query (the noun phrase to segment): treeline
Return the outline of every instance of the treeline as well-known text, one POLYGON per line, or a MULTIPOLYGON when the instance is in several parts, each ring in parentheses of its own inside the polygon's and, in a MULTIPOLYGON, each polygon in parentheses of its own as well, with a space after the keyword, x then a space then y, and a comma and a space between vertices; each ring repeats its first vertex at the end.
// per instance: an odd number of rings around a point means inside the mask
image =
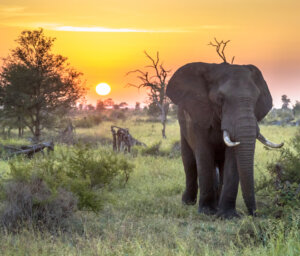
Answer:
POLYGON ((269 113, 263 120, 262 123, 269 125, 285 125, 296 126, 300 126, 300 101, 295 101, 297 102, 293 105, 291 104, 291 100, 289 99, 287 95, 282 95, 281 100, 282 100, 282 104, 281 108, 273 108, 269 113))

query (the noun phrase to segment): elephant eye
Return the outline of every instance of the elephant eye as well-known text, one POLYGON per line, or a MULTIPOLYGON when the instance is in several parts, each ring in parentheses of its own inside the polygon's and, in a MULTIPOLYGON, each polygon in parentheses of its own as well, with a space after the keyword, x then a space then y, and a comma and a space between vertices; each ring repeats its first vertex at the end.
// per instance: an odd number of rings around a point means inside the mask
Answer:
POLYGON ((218 94, 217 99, 217 103, 218 105, 222 105, 224 101, 224 96, 220 94, 218 94))

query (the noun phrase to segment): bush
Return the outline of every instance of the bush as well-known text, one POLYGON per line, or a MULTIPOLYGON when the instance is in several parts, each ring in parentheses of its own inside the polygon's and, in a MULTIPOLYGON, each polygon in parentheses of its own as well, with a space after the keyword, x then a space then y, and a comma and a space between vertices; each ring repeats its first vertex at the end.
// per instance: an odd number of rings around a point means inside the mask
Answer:
POLYGON ((90 128, 94 126, 99 125, 102 121, 102 116, 98 115, 89 115, 79 119, 75 119, 74 122, 75 127, 80 128, 90 128))
POLYGON ((1 194, 4 201, 0 214, 0 218, 4 226, 10 229, 16 229, 20 224, 27 222, 37 226, 41 225, 50 228, 62 227, 66 220, 78 209, 97 211, 101 209, 105 200, 104 193, 104 188, 112 189, 114 184, 125 184, 128 180, 133 167, 123 155, 118 155, 113 152, 101 148, 91 150, 86 146, 80 145, 72 149, 66 154, 62 154, 58 157, 49 154, 48 158, 36 157, 31 160, 19 158, 16 158, 10 161, 10 171, 7 179, 0 180, 0 185, 2 189, 1 194))
POLYGON ((142 155, 159 156, 163 156, 162 151, 161 153, 160 149, 162 142, 160 141, 155 143, 150 146, 144 147, 146 148, 141 148, 141 153, 142 155))
POLYGON ((126 118, 126 115, 124 111, 125 110, 112 110, 110 114, 110 119, 113 120, 123 120, 123 122, 126 118))
POLYGON ((72 183, 71 191, 77 191, 77 195, 79 196, 79 208, 85 208, 93 210, 99 210, 101 207, 101 199, 99 193, 95 193, 94 191, 109 185, 116 179, 118 183, 126 183, 128 180, 131 172, 133 171, 134 165, 129 163, 123 155, 119 154, 119 155, 109 150, 102 149, 98 151, 89 149, 87 145, 78 145, 72 152, 67 160, 69 167, 68 176, 72 178, 75 182, 72 183), (88 189, 81 189, 86 188, 88 189))
POLYGON ((272 163, 268 165, 268 169, 271 178, 268 178, 265 176, 260 180, 257 186, 257 190, 261 193, 268 197, 273 198, 272 203, 272 207, 267 207, 267 211, 274 214, 278 217, 281 217, 284 212, 289 209, 300 210, 300 143, 300 128, 291 142, 292 148, 282 148, 280 156, 276 163, 272 163), (277 207, 273 207, 274 203, 277 207))
POLYGON ((62 229, 66 227, 67 219, 72 216, 77 207, 77 199, 74 194, 63 189, 59 188, 56 193, 50 190, 46 183, 41 179, 32 177, 29 182, 15 181, 8 182, 4 187, 4 195, 5 199, 1 216, 1 223, 8 231, 15 231, 22 227, 24 223, 32 225, 39 228, 46 228, 50 230, 62 229))
POLYGON ((180 141, 175 141, 177 140, 173 141, 169 149, 161 149, 162 142, 160 141, 153 144, 149 146, 140 148, 141 155, 160 156, 164 157, 165 156, 171 158, 176 158, 181 156, 181 152, 180 141))

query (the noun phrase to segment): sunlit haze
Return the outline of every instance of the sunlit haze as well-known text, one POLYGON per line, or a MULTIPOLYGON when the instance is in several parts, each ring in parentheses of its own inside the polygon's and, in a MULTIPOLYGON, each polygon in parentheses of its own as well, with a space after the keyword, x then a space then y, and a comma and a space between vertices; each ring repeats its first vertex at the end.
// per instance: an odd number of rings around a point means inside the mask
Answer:
POLYGON ((205 0, 167 1, 153 0, 149 2, 136 0, 118 1, 97 0, 73 1, 1 0, 0 5, 0 57, 6 57, 10 50, 16 46, 14 41, 24 29, 44 28, 46 36, 57 37, 54 46, 54 52, 68 57, 70 64, 83 73, 87 84, 90 89, 87 95, 87 102, 94 104, 100 96, 95 92, 95 86, 101 81, 106 81, 112 88, 109 97, 113 98, 116 103, 125 101, 133 105, 138 101, 142 103, 146 100, 146 92, 132 87, 125 87, 129 83, 138 83, 137 76, 133 74, 126 76, 127 72, 137 69, 144 69, 149 63, 143 52, 145 50, 153 56, 158 50, 165 67, 173 72, 185 63, 197 61, 217 63, 221 61, 213 48, 207 44, 215 38, 222 40, 231 40, 225 52, 229 59, 235 56, 235 64, 253 64, 261 69, 270 89, 276 106, 280 105, 282 94, 286 94, 291 98, 293 103, 300 98, 300 17, 300 2, 296 0, 247 0, 243 1, 231 0, 225 1, 219 0, 211 1, 205 0))

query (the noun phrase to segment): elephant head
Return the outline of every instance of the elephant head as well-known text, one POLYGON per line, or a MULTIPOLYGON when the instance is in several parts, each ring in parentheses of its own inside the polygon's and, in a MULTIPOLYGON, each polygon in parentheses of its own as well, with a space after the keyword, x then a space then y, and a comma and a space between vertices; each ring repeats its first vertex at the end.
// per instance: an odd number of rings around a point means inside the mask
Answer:
POLYGON ((255 210, 254 181, 253 167, 255 146, 256 138, 268 146, 277 147, 281 147, 282 145, 273 144, 264 138, 259 132, 258 121, 262 120, 272 107, 272 99, 267 85, 259 69, 252 65, 233 65, 226 63, 218 64, 196 63, 190 63, 177 70, 170 80, 167 89, 167 95, 174 103, 182 107, 190 116, 192 120, 199 127, 203 129, 208 129, 211 127, 215 129, 221 129, 223 132, 224 143, 229 147, 235 147, 235 156, 244 200, 250 214, 253 214, 255 210))

